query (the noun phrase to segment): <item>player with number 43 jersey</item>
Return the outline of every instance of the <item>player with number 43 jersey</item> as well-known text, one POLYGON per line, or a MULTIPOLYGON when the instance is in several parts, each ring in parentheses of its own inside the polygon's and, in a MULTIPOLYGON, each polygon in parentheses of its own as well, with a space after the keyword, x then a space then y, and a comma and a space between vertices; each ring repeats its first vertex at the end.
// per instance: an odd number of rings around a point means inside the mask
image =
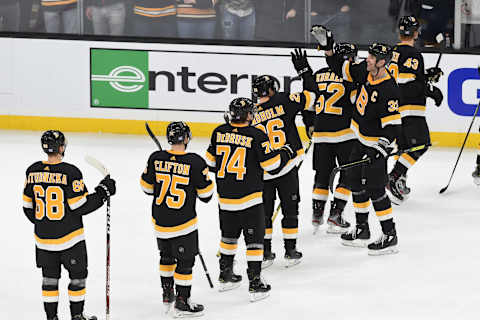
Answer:
POLYGON ((261 130, 251 125, 255 115, 255 108, 252 101, 246 98, 236 98, 230 104, 226 117, 227 123, 219 126, 213 131, 206 155, 207 164, 216 175, 220 220, 221 235, 220 250, 220 273, 219 280, 222 291, 238 287, 242 277, 233 273, 233 260, 236 253, 238 240, 242 231, 246 242, 247 272, 250 282, 249 289, 251 302, 267 297, 271 285, 264 283, 260 277, 264 250, 263 240, 265 233, 265 216, 262 196, 264 188, 263 178, 265 170, 273 175, 279 173, 294 155, 292 148, 287 144, 278 149, 273 148, 268 136, 261 130))
POLYGON ((275 174, 265 171, 264 180, 263 201, 265 209, 265 231, 263 268, 270 266, 275 258, 271 248, 273 226, 272 219, 274 212, 274 205, 277 191, 279 195, 283 218, 281 222, 283 234, 286 262, 288 266, 297 264, 301 261, 302 253, 298 251, 296 246, 298 231, 298 210, 300 198, 299 189, 298 165, 304 159, 304 151, 295 121, 297 114, 302 113, 303 120, 307 128, 313 127, 313 114, 306 111, 313 108, 316 97, 315 93, 307 91, 297 93, 279 92, 278 80, 268 75, 262 75, 252 81, 252 95, 258 103, 252 125, 260 129, 267 134, 274 150, 287 144, 291 146, 296 156, 290 160, 281 171, 275 174))
POLYGON ((55 130, 50 130, 42 133, 41 144, 44 152, 48 154, 48 161, 37 161, 26 170, 26 179, 23 194, 23 209, 26 216, 34 225, 34 232, 36 247, 36 261, 37 267, 42 269, 42 293, 47 320, 58 320, 57 313, 59 297, 59 282, 62 264, 69 273, 70 282, 68 286, 68 291, 72 320, 97 320, 95 316, 85 316, 83 312, 86 293, 86 280, 88 272, 87 254, 82 216, 96 210, 101 207, 108 197, 115 194, 115 181, 108 176, 102 180, 93 193, 89 194, 83 180, 82 172, 75 166, 62 161, 67 143, 66 139, 62 132, 55 130))

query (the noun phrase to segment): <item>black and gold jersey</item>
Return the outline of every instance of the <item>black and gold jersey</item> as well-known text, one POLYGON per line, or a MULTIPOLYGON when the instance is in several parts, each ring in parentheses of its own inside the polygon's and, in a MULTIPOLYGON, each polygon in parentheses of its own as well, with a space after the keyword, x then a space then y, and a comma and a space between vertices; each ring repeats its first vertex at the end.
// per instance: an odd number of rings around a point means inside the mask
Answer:
MULTIPOLYGON (((270 140, 272 148, 277 149, 288 143, 296 153, 296 157, 292 158, 279 173, 273 174, 265 172, 264 180, 268 180, 273 179, 284 175, 297 165, 304 158, 304 151, 295 121, 296 115, 305 110, 313 110, 313 105, 315 101, 315 93, 307 91, 289 94, 284 92, 279 92, 269 98, 269 100, 257 106, 257 111, 251 124, 260 129, 267 134, 270 140)), ((309 113, 302 113, 305 118, 309 113)))
POLYGON ((45 11, 60 11, 75 8, 77 5, 78 0, 41 0, 41 5, 45 11))
POLYGON ((323 68, 313 73, 313 80, 318 97, 314 107, 315 111, 313 141, 315 143, 338 143, 357 138, 350 127, 353 109, 353 105, 356 95, 356 90, 355 85, 351 82, 345 81, 334 73, 330 68, 323 68))
POLYGON ((141 176, 140 183, 143 190, 146 194, 155 196, 152 203, 152 218, 157 238, 166 239, 172 238, 189 234, 197 229, 196 201, 197 197, 206 202, 210 200, 212 196, 214 187, 213 183, 208 174, 209 170, 204 159, 195 153, 191 153, 171 151, 155 151, 149 158, 145 169, 141 176))
POLYGON ((82 174, 76 166, 65 162, 61 162, 53 164, 39 161, 31 165, 26 172, 26 179, 23 194, 23 204, 24 210, 33 210, 34 218, 33 217, 36 246, 40 249, 51 251, 61 251, 67 249, 84 240, 84 232, 82 218, 82 214, 79 214, 75 211, 87 203, 87 196, 88 192, 83 180, 82 174))
POLYGON ((220 209, 230 211, 240 211, 262 203, 263 181, 264 170, 274 174, 278 173, 288 161, 286 153, 280 150, 272 148, 269 138, 261 129, 248 125, 240 125, 232 123, 220 125, 213 131, 210 143, 206 153, 207 164, 216 175, 218 199, 220 209))
POLYGON ((392 142, 398 137, 401 120, 399 112, 400 89, 394 79, 387 71, 384 77, 380 79, 374 80, 368 71, 366 61, 358 63, 353 63, 346 61, 336 55, 327 58, 327 62, 329 66, 336 74, 341 75, 345 81, 359 84, 357 91, 353 113, 350 127, 363 145, 371 146, 378 142, 379 137, 383 137, 392 142))
POLYGON ((151 18, 157 18, 172 17, 172 18, 176 15, 177 11, 176 4, 176 0, 133 0, 134 8, 134 14, 140 16, 151 18))
POLYGON ((399 107, 399 111, 402 118, 411 116, 420 117, 425 117, 426 106, 425 87, 425 76, 424 61, 421 53, 416 48, 404 43, 399 43, 394 47, 393 52, 392 59, 388 67, 389 70, 396 80, 401 92, 401 97, 399 107))

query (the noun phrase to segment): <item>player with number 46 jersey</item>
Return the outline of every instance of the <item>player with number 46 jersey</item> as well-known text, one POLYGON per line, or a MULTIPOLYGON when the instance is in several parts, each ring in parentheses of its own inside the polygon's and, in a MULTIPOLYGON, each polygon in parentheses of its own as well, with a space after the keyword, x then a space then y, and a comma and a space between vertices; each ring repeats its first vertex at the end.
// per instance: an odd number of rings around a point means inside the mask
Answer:
POLYGON ((298 230, 298 210, 300 198, 299 189, 298 165, 304 159, 304 151, 295 121, 297 114, 302 113, 303 120, 307 128, 313 127, 313 114, 307 111, 312 109, 316 98, 315 93, 307 91, 297 93, 279 92, 278 80, 268 75, 262 75, 252 81, 252 95, 257 102, 257 111, 251 124, 260 129, 268 135, 273 148, 279 148, 287 144, 291 146, 295 155, 280 172, 273 174, 265 171, 264 180, 263 202, 265 207, 265 231, 263 268, 270 266, 275 258, 271 248, 273 227, 272 219, 274 212, 274 205, 277 191, 279 195, 283 218, 281 222, 284 242, 286 266, 296 265, 301 261, 302 253, 298 251, 296 246, 298 230))

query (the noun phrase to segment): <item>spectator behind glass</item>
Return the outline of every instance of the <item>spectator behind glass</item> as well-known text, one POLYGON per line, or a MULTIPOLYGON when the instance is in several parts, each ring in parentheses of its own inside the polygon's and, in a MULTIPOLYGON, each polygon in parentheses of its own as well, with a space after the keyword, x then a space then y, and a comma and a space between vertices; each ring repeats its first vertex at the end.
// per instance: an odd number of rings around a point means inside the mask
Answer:
POLYGON ((420 18, 424 20, 424 26, 422 27, 421 38, 424 42, 424 45, 428 46, 436 43, 435 38, 438 33, 442 33, 449 32, 448 28, 449 19, 453 18, 454 14, 455 0, 422 0, 421 11, 420 18))
POLYGON ((219 10, 220 14, 221 30, 223 39, 230 40, 253 40, 255 33, 255 9, 252 0, 224 0, 220 2, 220 8, 219 10))
POLYGON ((124 0, 86 0, 86 15, 89 20, 92 20, 94 34, 99 35, 110 35, 115 36, 122 35, 124 32, 126 12, 126 8, 124 0))
POLYGON ((216 13, 214 7, 217 0, 177 0, 177 24, 178 36, 182 38, 205 39, 214 39, 216 22, 216 13))
POLYGON ((0 14, 1 20, 0 31, 9 31, 18 32, 20 23, 20 4, 19 0, 1 0, 0 5, 0 14))
POLYGON ((255 28, 255 39, 262 41, 288 41, 290 40, 288 35, 291 33, 285 23, 296 16, 299 5, 305 1, 303 0, 256 0, 255 3, 256 21, 255 28))
POLYGON ((140 37, 166 37, 171 38, 177 36, 176 19, 176 0, 133 0, 134 7, 133 8, 134 17, 132 22, 134 35, 140 37))
POLYGON ((46 32, 51 33, 67 33, 65 34, 79 33, 79 27, 77 7, 77 0, 42 0, 41 3, 44 14, 44 20, 46 32))
MULTIPOLYGON (((350 13, 351 9, 350 4, 350 0, 333 1, 331 0, 311 0, 311 25, 322 25, 333 31, 335 35, 339 35, 339 39, 350 39, 351 27, 351 20, 350 13)), ((368 21, 364 23, 373 23, 368 21)))

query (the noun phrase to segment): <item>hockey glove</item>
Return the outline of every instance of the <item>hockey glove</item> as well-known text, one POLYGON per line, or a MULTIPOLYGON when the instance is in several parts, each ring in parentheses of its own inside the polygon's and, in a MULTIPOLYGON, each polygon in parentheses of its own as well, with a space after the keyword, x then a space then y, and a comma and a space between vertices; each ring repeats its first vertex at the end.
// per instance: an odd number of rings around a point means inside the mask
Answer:
POLYGON ((322 50, 329 51, 333 49, 334 41, 333 35, 331 31, 325 27, 321 25, 313 25, 311 29, 311 33, 317 40, 319 44, 317 48, 318 50, 322 50))
POLYGON ((367 154, 371 160, 375 160, 382 159, 386 158, 390 153, 392 149, 390 146, 390 142, 387 138, 380 137, 378 141, 378 142, 371 146, 371 147, 367 152, 367 154))
POLYGON ((306 131, 307 137, 311 140, 313 136, 314 128, 314 126, 308 126, 310 127, 306 127, 306 131))
POLYGON ((433 83, 437 83, 442 75, 444 74, 442 70, 438 67, 431 67, 426 70, 426 75, 427 82, 433 83))
POLYGON ((110 178, 110 176, 109 175, 104 178, 104 179, 100 181, 99 185, 95 188, 96 193, 101 197, 103 201, 106 201, 107 197, 112 196, 116 193, 116 183, 114 179, 110 178))
POLYGON ((302 50, 298 48, 291 52, 292 62, 299 76, 307 72, 312 72, 312 70, 308 63, 306 51, 304 49, 302 53, 302 50))
POLYGON ((425 92, 425 96, 431 98, 435 101, 435 105, 438 107, 440 106, 443 100, 443 95, 440 89, 430 84, 427 84, 426 87, 425 92))
POLYGON ((279 149, 287 153, 289 159, 290 159, 294 158, 295 154, 295 153, 292 148, 289 144, 287 144, 283 146, 279 149))

